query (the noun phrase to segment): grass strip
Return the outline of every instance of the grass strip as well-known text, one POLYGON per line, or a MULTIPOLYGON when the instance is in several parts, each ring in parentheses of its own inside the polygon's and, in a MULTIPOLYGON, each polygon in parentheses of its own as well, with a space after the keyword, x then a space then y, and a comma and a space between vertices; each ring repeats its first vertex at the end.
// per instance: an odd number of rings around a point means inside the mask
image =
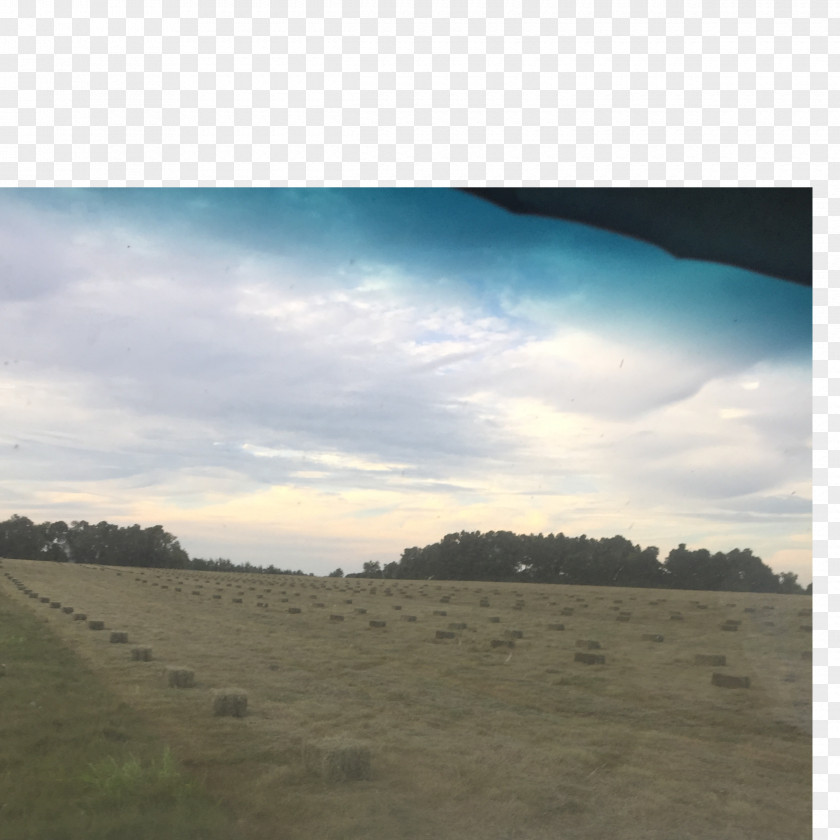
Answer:
POLYGON ((165 742, 151 732, 135 712, 112 695, 97 676, 49 630, 43 621, 0 593, 0 666, 0 753, 0 823, 4 840, 146 840, 150 838, 213 840, 238 837, 231 818, 197 780, 182 769, 165 742))

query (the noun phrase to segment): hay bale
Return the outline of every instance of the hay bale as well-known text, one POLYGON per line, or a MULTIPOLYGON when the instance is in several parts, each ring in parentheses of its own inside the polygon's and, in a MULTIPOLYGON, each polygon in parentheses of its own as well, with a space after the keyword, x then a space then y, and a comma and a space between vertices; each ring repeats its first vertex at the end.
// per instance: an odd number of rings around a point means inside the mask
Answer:
POLYGON ((329 618, 330 622, 343 622, 346 618, 342 615, 336 614, 331 614, 329 618))
POLYGON ((356 608, 354 612, 357 614, 363 615, 367 613, 367 609, 365 608, 356 608))
POLYGON ((605 655, 577 652, 576 652, 574 657, 574 661, 589 665, 596 664, 605 664, 605 655))
POLYGON ((574 611, 574 609, 570 607, 566 607, 561 609, 561 614, 565 616, 569 616, 573 615, 574 611))
POLYGON ((498 648, 502 647, 507 648, 514 648, 515 642, 511 639, 504 640, 496 639, 492 639, 491 642, 491 648, 498 648))
POLYGON ((454 639, 456 635, 455 632, 441 630, 437 630, 435 638, 438 639, 454 639))
POLYGON ((489 599, 485 598, 482 598, 479 603, 480 608, 481 607, 489 607, 490 605, 489 599))
POLYGON ((195 683, 194 671, 180 666, 166 666, 165 671, 168 687, 185 688, 193 687, 195 683))
POLYGON ((94 630, 103 630, 105 626, 104 621, 100 620, 89 620, 88 625, 89 629, 94 630))
POLYGON ((221 716, 244 717, 247 710, 248 700, 248 696, 246 692, 237 688, 226 688, 224 689, 215 689, 211 692, 213 700, 213 713, 217 716, 221 716))
POLYGON ((386 621, 382 620, 371 620, 369 623, 369 627, 374 628, 384 628, 386 625, 386 621))
POLYGON ((402 621, 411 622, 416 622, 417 618, 416 615, 405 615, 401 616, 402 621))
POLYGON ((750 688, 750 678, 745 676, 743 677, 737 677, 715 672, 712 675, 711 684, 719 687, 736 688, 750 688))
POLYGON ((232 599, 232 603, 240 604, 243 603, 243 599, 240 597, 236 597, 232 599))
POLYGON ((508 638, 515 639, 519 639, 523 638, 523 631, 516 629, 511 629, 506 631, 505 630, 505 634, 508 638))
POLYGON ((726 655, 721 655, 696 654, 694 658, 694 665, 715 666, 726 666, 726 655))
POLYGON ((128 633, 121 631, 112 631, 110 635, 110 643, 128 643, 128 633))
POLYGON ((491 616, 489 619, 490 623, 500 623, 500 619, 501 620, 499 616, 491 616))
POLYGON ((629 622, 631 617, 630 616, 622 615, 618 615, 615 619, 619 622, 625 622, 623 623, 629 622))
POLYGON ((66 614, 71 614, 74 612, 74 608, 71 606, 66 606, 62 608, 62 612, 66 614))
POLYGON ((594 640, 580 640, 580 639, 576 641, 576 647, 591 650, 601 649, 601 646, 599 642, 594 640))
POLYGON ((303 764, 308 771, 314 773, 326 782, 337 782, 367 780, 371 779, 371 756, 369 748, 360 742, 338 737, 304 743, 302 752, 303 764))
POLYGON ((88 616, 84 613, 76 613, 73 617, 75 621, 86 621, 88 616))
POLYGON ((547 625, 547 629, 554 631, 561 631, 565 630, 565 625, 561 623, 552 623, 547 625))
POLYGON ((60 609, 62 605, 61 602, 54 601, 50 601, 50 608, 53 609, 60 609))
POLYGON ((131 649, 131 659, 134 661, 152 661, 152 648, 147 646, 138 646, 131 649))
POLYGON ((288 609, 288 613, 291 614, 300 614, 301 612, 301 608, 295 607, 289 607, 288 609))
POLYGON ((664 636, 660 634, 647 633, 642 635, 642 640, 661 643, 664 642, 664 636))
POLYGON ((728 623, 721 624, 721 630, 725 631, 734 632, 739 630, 739 624, 728 623))
POLYGON ((449 625, 449 629, 459 631, 463 630, 467 628, 467 624, 463 622, 451 622, 449 625))
POLYGON ((684 616, 680 613, 674 613, 670 615, 670 620, 678 621, 682 621, 684 620, 684 616))
POLYGON ((41 603, 48 603, 52 600, 47 596, 43 596, 39 598, 39 599, 41 603))
POLYGON ((445 616, 447 615, 447 611, 445 610, 434 610, 432 615, 441 616, 445 616))
POLYGON ((803 631, 808 632, 812 632, 812 627, 811 623, 806 625, 800 625, 800 630, 803 631))

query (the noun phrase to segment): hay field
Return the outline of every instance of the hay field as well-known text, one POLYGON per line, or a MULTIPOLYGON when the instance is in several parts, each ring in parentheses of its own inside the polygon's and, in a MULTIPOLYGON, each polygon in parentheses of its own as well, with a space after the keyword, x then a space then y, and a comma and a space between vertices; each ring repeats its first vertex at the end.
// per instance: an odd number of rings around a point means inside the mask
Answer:
POLYGON ((478 838, 482 840, 617 837, 627 840, 686 838, 779 840, 811 836, 811 668, 810 597, 468 582, 335 579, 105 567, 2 560, 0 590, 36 613, 166 739, 176 756, 237 814, 242 838, 388 838, 478 838), (345 741, 370 749, 369 774, 358 780, 337 780, 316 772, 302 759, 313 744, 345 741), (214 716, 213 691, 233 686, 248 694, 245 717, 214 716), (169 687, 164 669, 175 666, 194 671, 193 687, 169 687), (729 688, 711 684, 713 672, 749 678, 749 688, 729 688), (726 665, 695 664, 695 656, 726 656, 726 665), (581 652, 603 655, 603 665, 574 661, 581 652), (133 646, 151 647, 151 660, 132 659, 133 646), (111 631, 127 632, 128 643, 110 643, 111 631), (88 620, 104 621, 104 630, 89 630, 88 620))

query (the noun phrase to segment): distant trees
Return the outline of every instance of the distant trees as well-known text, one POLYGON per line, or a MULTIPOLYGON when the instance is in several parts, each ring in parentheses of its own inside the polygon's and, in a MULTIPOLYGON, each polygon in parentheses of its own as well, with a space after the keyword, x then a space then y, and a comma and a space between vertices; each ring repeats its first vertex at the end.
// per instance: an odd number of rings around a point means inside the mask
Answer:
POLYGON ((439 542, 427 546, 406 548, 398 563, 387 563, 382 575, 390 578, 480 580, 642 587, 790 593, 804 593, 792 573, 776 574, 747 548, 712 554, 706 549, 688 550, 684 543, 671 551, 664 563, 659 561, 659 549, 653 545, 643 548, 618 535, 608 538, 568 537, 562 534, 517 535, 506 531, 481 533, 464 531, 447 535, 439 542))
POLYGON ((10 519, 0 523, 0 556, 38 560, 64 561, 126 566, 146 566, 176 568, 186 568, 189 563, 188 555, 181 547, 177 539, 158 525, 143 529, 138 525, 123 527, 103 521, 93 525, 84 520, 72 522, 70 526, 62 521, 36 524, 26 517, 13 515, 10 519))
POLYGON ((796 574, 781 587, 779 577, 748 549, 734 549, 728 553, 718 552, 713 555, 706 549, 687 551, 685 544, 681 544, 670 552, 664 564, 664 570, 669 588, 764 592, 802 592, 801 587, 794 586, 796 574))
MULTIPOLYGON (((445 535, 439 542, 425 546, 405 548, 399 560, 382 565, 377 561, 365 561, 362 572, 345 575, 350 578, 425 579, 545 583, 801 594, 811 594, 811 584, 804 590, 793 572, 775 573, 747 548, 713 553, 705 549, 689 550, 683 542, 661 562, 658 547, 642 547, 619 535, 608 538, 571 537, 561 534, 518 535, 508 531, 472 532, 463 531, 445 535)), ((0 524, 0 557, 125 566, 142 566, 230 572, 258 572, 267 574, 304 575, 303 571, 235 564, 229 559, 190 558, 177 539, 160 525, 142 528, 137 524, 125 527, 103 521, 93 525, 84 520, 67 523, 61 521, 36 524, 26 517, 15 515, 0 524)), ((346 577, 339 567, 329 577, 346 577)))

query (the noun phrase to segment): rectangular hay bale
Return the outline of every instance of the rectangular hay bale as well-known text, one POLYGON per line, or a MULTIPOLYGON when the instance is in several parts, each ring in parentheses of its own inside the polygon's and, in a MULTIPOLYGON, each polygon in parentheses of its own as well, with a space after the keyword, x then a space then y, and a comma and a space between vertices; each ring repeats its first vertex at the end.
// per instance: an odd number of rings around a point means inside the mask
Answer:
POLYGON ((605 664, 605 656, 600 654, 595 654, 579 652, 575 652, 574 661, 589 665, 594 664, 605 664))
POLYGON ((694 665, 717 666, 726 666, 726 655, 696 654, 694 658, 694 665))
POLYGON ((131 657, 133 661, 152 661, 152 648, 147 646, 138 646, 131 649, 131 657))
POLYGON ((194 672, 190 669, 185 668, 178 666, 167 666, 165 672, 167 679, 167 683, 169 687, 182 688, 186 688, 193 687, 195 683, 194 672))
POLYGON ((735 688, 750 688, 750 678, 745 676, 741 677, 732 676, 715 672, 712 675, 711 681, 713 685, 720 687, 735 688))
POLYGON ((213 713, 217 716, 221 716, 244 717, 247 711, 248 700, 248 696, 246 692, 237 688, 226 688, 212 690, 213 706, 213 713))
POLYGON ((324 781, 335 782, 367 780, 371 779, 371 758, 370 749, 363 743, 342 738, 335 737, 303 744, 303 761, 305 768, 321 777, 324 781))

